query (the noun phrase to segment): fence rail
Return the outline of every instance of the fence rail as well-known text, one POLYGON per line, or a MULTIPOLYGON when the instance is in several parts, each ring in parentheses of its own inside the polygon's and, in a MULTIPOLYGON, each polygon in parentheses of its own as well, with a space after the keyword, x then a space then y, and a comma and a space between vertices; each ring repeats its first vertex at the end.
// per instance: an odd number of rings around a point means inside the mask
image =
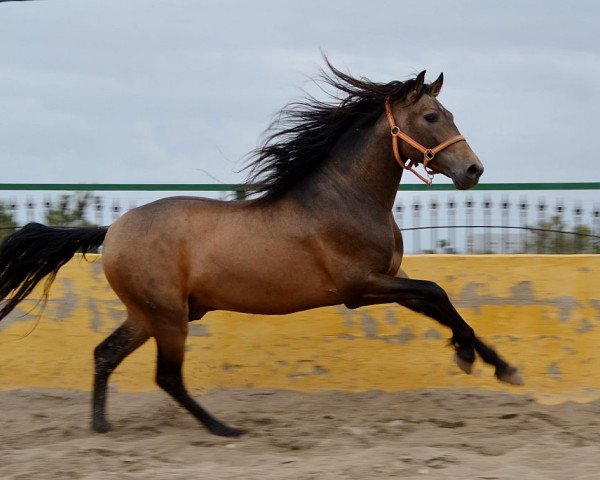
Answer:
MULTIPOLYGON (((600 201, 597 194, 600 190, 600 182, 580 182, 576 183, 483 183, 468 192, 456 192, 452 184, 437 184, 430 186, 415 184, 401 184, 394 209, 394 218, 404 233, 406 252, 414 253, 600 253, 600 201)), ((253 187, 237 184, 146 184, 0 183, 0 235, 31 221, 69 226, 80 221, 95 224, 110 224, 126 210, 159 198, 183 192, 223 198, 243 198, 253 187)))

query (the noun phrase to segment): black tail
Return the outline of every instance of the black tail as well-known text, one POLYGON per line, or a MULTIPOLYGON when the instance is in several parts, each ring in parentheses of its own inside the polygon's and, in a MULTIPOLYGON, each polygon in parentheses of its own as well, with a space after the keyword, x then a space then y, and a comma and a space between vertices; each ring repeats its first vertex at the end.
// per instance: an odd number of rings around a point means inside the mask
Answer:
POLYGON ((64 265, 79 251, 85 254, 90 252, 103 243, 108 227, 70 228, 55 228, 36 223, 30 223, 4 239, 0 247, 0 320, 9 314, 19 302, 29 295, 35 286, 43 279, 48 276, 44 287, 43 300, 47 298, 50 286, 54 280, 59 269, 64 265))

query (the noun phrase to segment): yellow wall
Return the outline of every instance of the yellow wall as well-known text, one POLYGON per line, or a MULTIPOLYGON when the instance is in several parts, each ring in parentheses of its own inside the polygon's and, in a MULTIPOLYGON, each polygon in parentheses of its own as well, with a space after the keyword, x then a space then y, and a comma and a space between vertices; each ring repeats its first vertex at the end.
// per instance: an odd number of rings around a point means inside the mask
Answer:
MULTIPOLYGON (((432 279, 445 288, 457 307, 476 332, 522 371, 526 385, 520 388, 500 385, 493 376, 493 369, 478 361, 472 377, 464 374, 452 363, 453 351, 445 346, 450 332, 429 319, 390 304, 350 311, 342 307, 324 308, 290 315, 273 317, 213 312, 191 326, 185 369, 187 382, 193 391, 222 387, 288 388, 305 391, 340 389, 354 391, 376 389, 391 391, 431 387, 476 388, 533 394, 541 402, 586 401, 600 399, 600 256, 589 255, 567 256, 435 256, 406 257, 404 266, 413 278, 432 279)), ((28 311, 37 303, 29 299, 0 324, 0 389, 43 387, 87 390, 91 389, 93 348, 124 320, 124 309, 104 279, 100 257, 89 263, 76 258, 63 268, 52 288, 50 299, 41 317, 28 311)), ((113 387, 121 391, 154 390, 155 346, 152 341, 130 357, 111 377, 113 387)))

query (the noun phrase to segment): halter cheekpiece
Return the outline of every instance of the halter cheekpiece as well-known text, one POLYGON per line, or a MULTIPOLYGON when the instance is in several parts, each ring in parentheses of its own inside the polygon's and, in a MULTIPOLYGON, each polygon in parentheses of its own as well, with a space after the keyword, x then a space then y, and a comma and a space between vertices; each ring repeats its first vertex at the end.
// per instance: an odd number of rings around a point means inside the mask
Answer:
POLYGON ((431 186, 434 173, 427 165, 434 159, 437 153, 455 143, 462 141, 466 141, 463 135, 458 135, 447 140, 432 148, 427 148, 422 145, 400 130, 395 120, 389 98, 386 98, 385 103, 386 114, 390 127, 390 131, 392 138, 392 144, 395 159, 402 168, 410 171, 426 184, 431 186), (398 143, 400 139, 404 141, 422 153, 423 153, 423 165, 428 178, 426 178, 419 173, 413 168, 419 164, 410 158, 407 163, 402 160, 398 143))

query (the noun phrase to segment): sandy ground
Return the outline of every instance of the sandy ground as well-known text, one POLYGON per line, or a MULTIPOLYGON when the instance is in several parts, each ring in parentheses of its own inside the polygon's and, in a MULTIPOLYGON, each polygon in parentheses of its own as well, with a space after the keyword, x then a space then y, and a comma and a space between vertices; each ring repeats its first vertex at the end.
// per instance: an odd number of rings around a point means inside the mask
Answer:
POLYGON ((0 393, 0 478, 5 479, 259 479, 485 479, 600 479, 600 403, 542 406, 525 397, 502 394, 463 391, 431 390, 392 394, 374 392, 355 394, 337 392, 310 394, 282 391, 252 390, 211 392, 202 397, 204 405, 229 423, 250 430, 246 436, 235 440, 211 436, 162 393, 136 394, 113 393, 109 400, 109 412, 115 431, 104 435, 92 433, 89 428, 89 394, 65 391, 20 390, 0 393))

